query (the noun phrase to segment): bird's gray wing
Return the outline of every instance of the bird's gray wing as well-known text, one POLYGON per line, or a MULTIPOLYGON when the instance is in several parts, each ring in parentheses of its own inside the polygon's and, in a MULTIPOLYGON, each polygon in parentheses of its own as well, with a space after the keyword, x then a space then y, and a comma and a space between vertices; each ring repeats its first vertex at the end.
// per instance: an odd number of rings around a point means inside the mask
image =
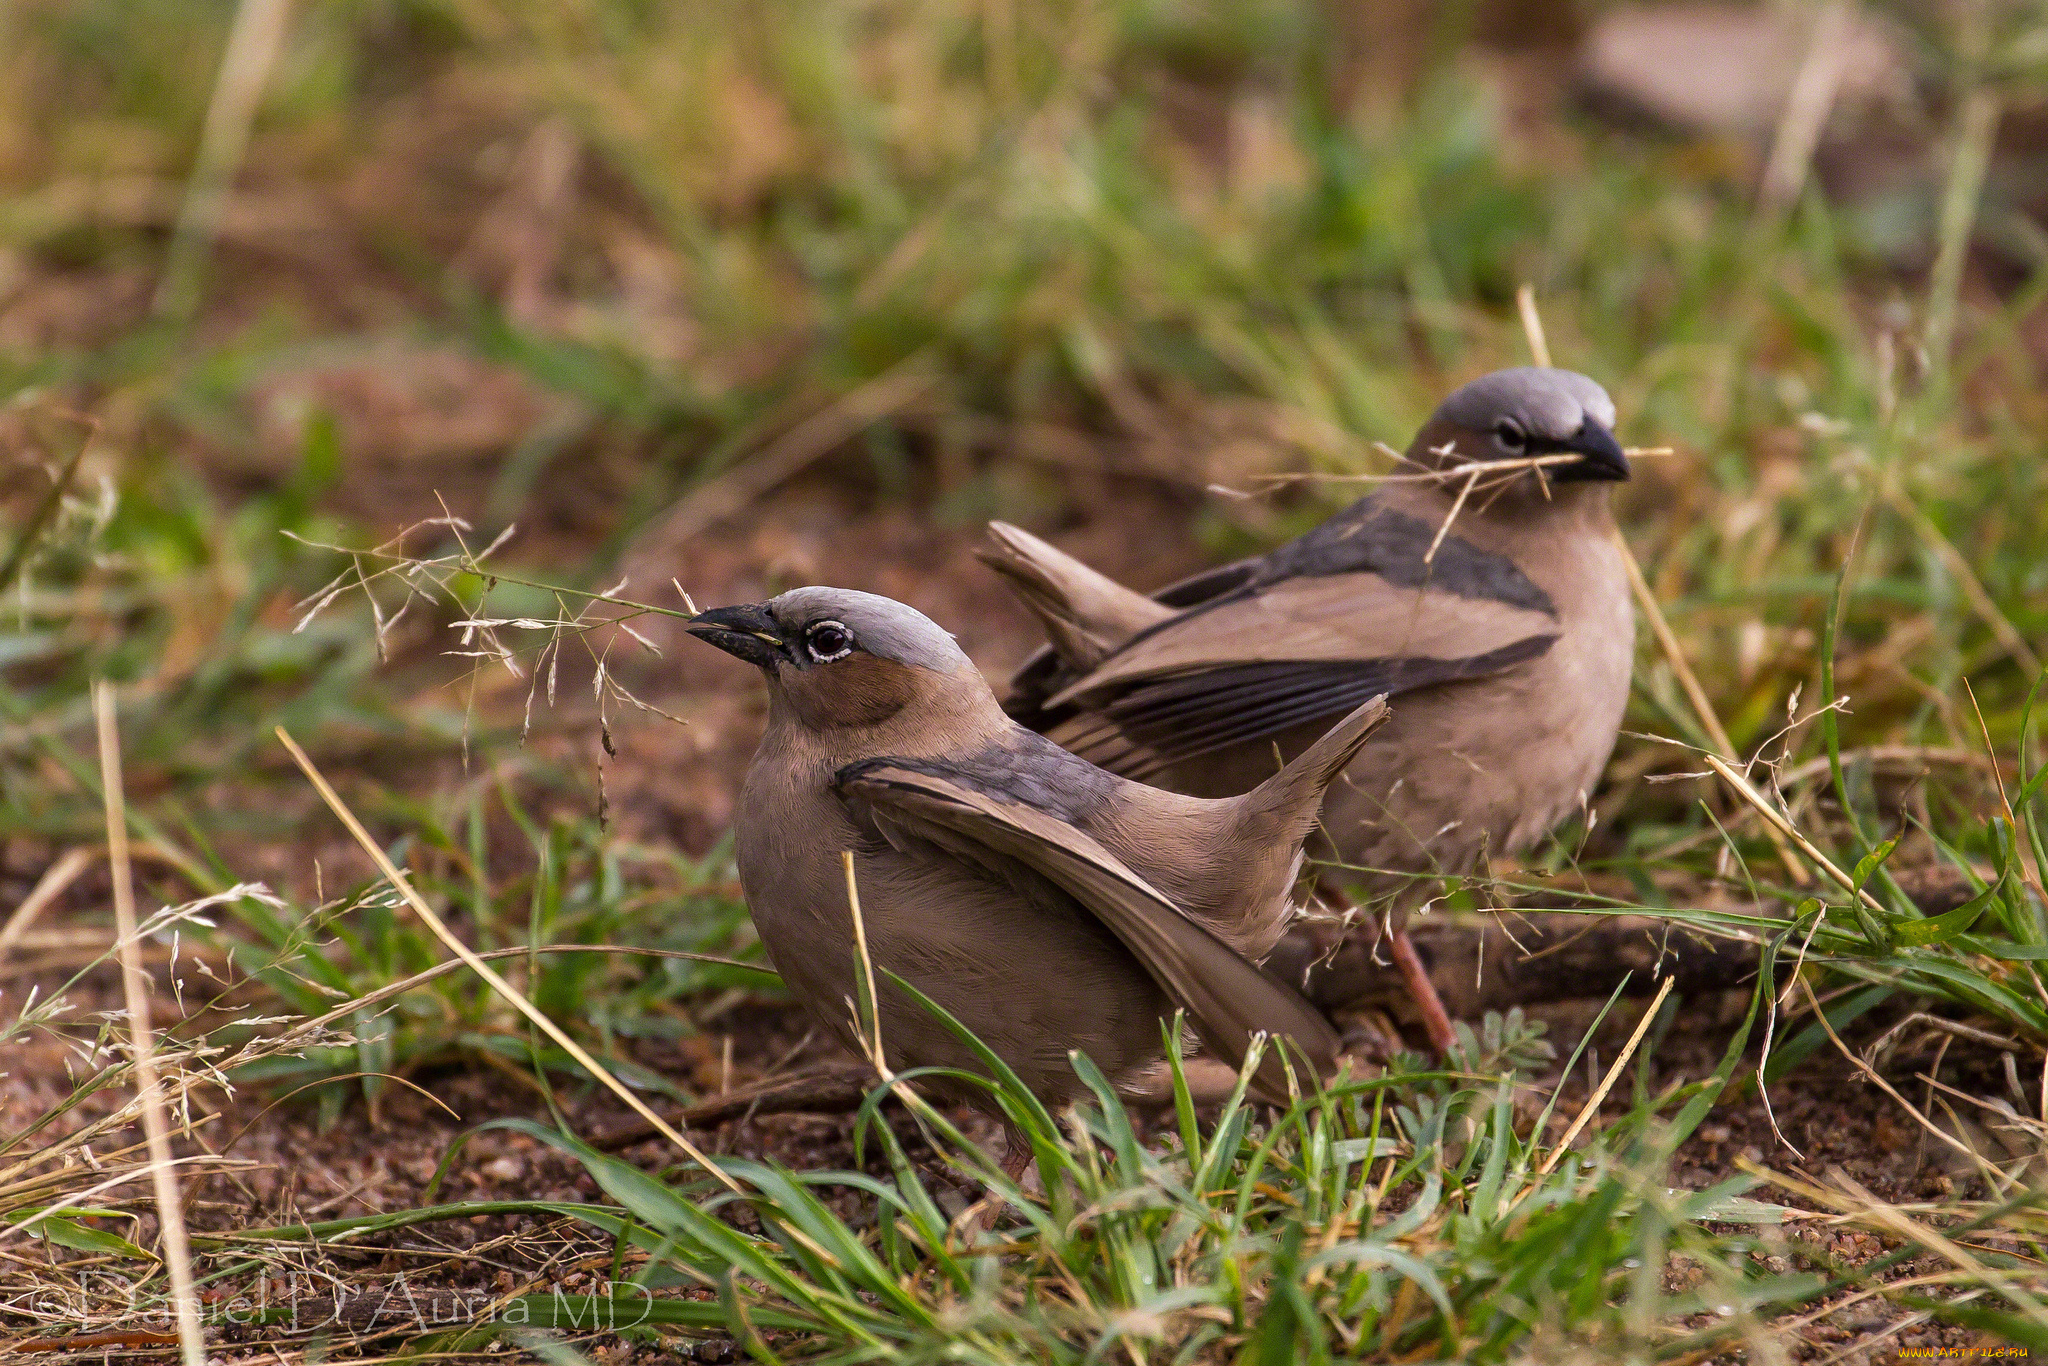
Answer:
MULTIPOLYGON (((842 796, 865 805, 875 821, 972 859, 980 854, 997 867, 1012 859, 1058 886, 1114 933, 1184 1012, 1206 1046, 1234 1066, 1241 1066, 1255 1033, 1286 1040, 1320 1077, 1333 1071, 1339 1042, 1327 1019, 1297 991, 1269 975, 1184 914, 1147 881, 1091 837, 1047 812, 989 794, 966 772, 952 773, 941 763, 881 759, 856 764, 839 772, 835 784, 842 796)), ((1256 1091, 1278 1104, 1288 1101, 1286 1071, 1276 1049, 1269 1049, 1253 1079, 1256 1091)))
POLYGON ((1051 734, 1074 752, 1130 777, 1143 779, 1177 762, 1280 735, 1297 726, 1351 710, 1377 694, 1394 698, 1420 688, 1497 673, 1545 653, 1559 637, 1556 617, 1536 606, 1458 593, 1433 583, 1404 584, 1376 571, 1293 576, 1238 591, 1139 635, 1046 700, 1048 709, 1069 717, 1051 734))

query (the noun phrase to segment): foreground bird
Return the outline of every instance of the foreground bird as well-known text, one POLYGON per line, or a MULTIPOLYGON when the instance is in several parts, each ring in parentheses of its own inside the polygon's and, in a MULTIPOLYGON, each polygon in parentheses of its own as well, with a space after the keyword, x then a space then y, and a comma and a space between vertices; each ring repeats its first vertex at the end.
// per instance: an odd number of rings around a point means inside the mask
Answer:
MULTIPOLYGON (((1068 1053, 1078 1048, 1127 1094, 1155 1088, 1163 1059, 1162 1022, 1180 1008, 1204 1044, 1231 1067, 1240 1066, 1255 1033, 1286 1039, 1318 1074, 1331 1069, 1338 1043, 1328 1023, 1297 991, 1254 965, 1274 946, 1292 912, 1290 896, 1324 792, 1384 715, 1383 703, 1365 700, 1287 767, 1239 798, 1209 801, 1155 790, 1102 771, 1007 718, 986 682, 947 632, 905 604, 863 592, 809 586, 758 604, 712 609, 690 620, 689 632, 762 670, 770 697, 767 730, 746 776, 735 827, 739 877, 767 952, 792 992, 817 1021, 853 1045, 857 952, 841 851, 852 851, 867 945, 876 971, 883 1048, 891 1066, 981 1067, 967 1047, 888 980, 893 972, 972 1029, 1040 1098, 1057 1105, 1083 1092, 1068 1053)), ((1254 1083, 1268 1098, 1286 1096, 1286 1070, 1270 1049, 1254 1083)), ((1011 1138, 1019 1170, 1029 1150, 1011 1138)), ((986 1103, 979 1087, 952 1093, 986 1103)))
MULTIPOLYGON (((1402 473, 1319 527, 1269 553, 1203 573, 1146 598, 1016 528, 997 522, 984 560, 1004 575, 1044 627, 1050 644, 1016 674, 1006 708, 1020 721, 1110 771, 1195 795, 1243 791, 1300 751, 1334 718, 1375 694, 1392 698, 1392 720, 1330 792, 1322 853, 1364 870, 1367 894, 1404 911, 1425 894, 1415 875, 1465 872, 1485 853, 1516 854, 1584 804, 1614 745, 1629 686, 1635 633, 1629 585, 1609 505, 1609 484, 1630 477, 1609 395, 1585 375, 1523 367, 1489 374, 1453 392, 1412 440, 1402 473)), ((1420 958, 1393 916, 1390 949, 1439 1050, 1455 1038, 1420 958)))

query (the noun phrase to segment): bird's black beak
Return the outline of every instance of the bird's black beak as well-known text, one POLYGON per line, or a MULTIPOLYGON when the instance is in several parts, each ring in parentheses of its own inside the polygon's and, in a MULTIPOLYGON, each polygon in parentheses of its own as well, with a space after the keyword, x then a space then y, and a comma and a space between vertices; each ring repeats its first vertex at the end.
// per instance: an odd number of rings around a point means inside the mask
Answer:
POLYGON ((1629 480, 1631 471, 1623 450, 1612 433, 1604 426, 1588 418, 1571 437, 1559 444, 1560 452, 1578 452, 1582 458, 1574 462, 1549 467, 1550 478, 1560 482, 1608 482, 1629 480))
POLYGON ((707 610, 690 619, 685 628, 689 633, 742 660, 766 669, 788 660, 789 655, 776 622, 762 605, 736 605, 707 610))

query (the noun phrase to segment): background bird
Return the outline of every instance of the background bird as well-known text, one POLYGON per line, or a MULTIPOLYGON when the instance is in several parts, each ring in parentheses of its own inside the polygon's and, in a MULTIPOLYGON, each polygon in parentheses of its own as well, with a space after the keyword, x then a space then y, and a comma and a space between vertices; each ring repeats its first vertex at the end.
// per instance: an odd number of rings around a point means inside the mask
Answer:
MULTIPOLYGON (((811 586, 764 604, 717 608, 694 617, 689 632, 761 669, 769 685, 769 725, 746 776, 735 827, 739 876, 765 948, 791 991, 817 1021, 853 1045, 856 950, 841 851, 853 851, 867 943, 877 974, 883 1047, 892 1066, 980 1067, 944 1025, 887 982, 895 972, 967 1025, 1043 1099, 1057 1105, 1081 1092, 1068 1052, 1080 1048, 1125 1092, 1145 1092, 1163 1060, 1162 1021, 1181 1008, 1203 1043, 1236 1069, 1256 1032, 1289 1039, 1311 1068, 1328 1071, 1337 1045, 1329 1023, 1294 989, 1257 968, 1292 914, 1291 894, 1324 791, 1384 715, 1383 703, 1367 700, 1281 771, 1243 796, 1214 801, 1159 791, 1105 772, 1012 721, 952 637, 914 609, 874 594, 811 586)), ((1285 1070, 1270 1052, 1255 1082, 1265 1095, 1285 1098, 1285 1070)), ((1019 1170, 1029 1153, 1012 1138, 1019 1170)), ((985 1092, 954 1090, 987 1106, 985 1092)))
POLYGON ((1014 717, 1106 769, 1186 793, 1217 796, 1250 788, 1366 696, 1390 696, 1392 720, 1330 792, 1322 853, 1357 867, 1366 894, 1389 905, 1392 952, 1439 1050, 1455 1041, 1449 1021, 1398 916, 1428 895, 1417 875, 1465 872, 1485 853, 1513 854, 1584 804, 1613 748, 1629 687, 1635 636, 1630 591, 1610 509, 1610 484, 1629 477, 1609 395, 1588 377, 1557 369, 1517 368, 1486 375, 1451 394, 1412 440, 1402 472, 1319 527, 1265 555, 1235 562, 1143 597, 1011 525, 992 523, 993 547, 982 553, 1042 623, 1050 644, 1017 672, 1006 706, 1014 717))

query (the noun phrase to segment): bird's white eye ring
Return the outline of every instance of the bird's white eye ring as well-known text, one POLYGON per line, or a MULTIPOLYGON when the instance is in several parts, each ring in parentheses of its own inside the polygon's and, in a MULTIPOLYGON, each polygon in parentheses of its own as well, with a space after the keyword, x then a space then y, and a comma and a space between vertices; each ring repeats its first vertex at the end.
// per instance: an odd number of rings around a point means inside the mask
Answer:
POLYGON ((806 630, 806 648, 815 662, 828 663, 847 657, 855 647, 852 633, 840 622, 828 620, 813 624, 806 630))
POLYGON ((1526 434, 1520 425, 1510 418, 1501 418, 1494 425, 1493 434, 1496 441, 1503 449, 1518 454, 1526 449, 1528 442, 1526 434))

